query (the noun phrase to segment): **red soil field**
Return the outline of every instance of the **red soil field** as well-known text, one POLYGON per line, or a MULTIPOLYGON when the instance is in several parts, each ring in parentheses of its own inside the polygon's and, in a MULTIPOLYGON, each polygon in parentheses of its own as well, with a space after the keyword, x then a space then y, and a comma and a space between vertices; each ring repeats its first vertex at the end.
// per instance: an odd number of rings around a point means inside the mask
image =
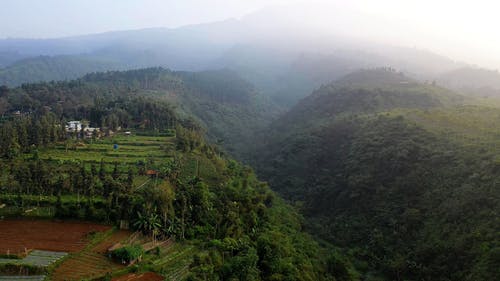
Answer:
POLYGON ((51 281, 66 281, 89 280, 103 276, 108 273, 124 268, 126 266, 114 262, 105 256, 107 249, 117 243, 127 239, 133 232, 120 230, 115 232, 110 236, 90 249, 87 249, 66 260, 55 269, 51 276, 51 281))
POLYGON ((165 278, 161 276, 154 273, 148 272, 149 273, 135 274, 129 274, 125 275, 115 278, 111 279, 114 281, 163 281, 164 279, 165 278))
POLYGON ((80 251, 84 248, 87 241, 86 236, 91 232, 98 232, 110 230, 110 226, 89 223, 75 222, 63 222, 36 220, 0 220, 0 253, 20 254, 24 252, 26 247, 27 250, 33 249, 53 251, 72 252, 80 251))

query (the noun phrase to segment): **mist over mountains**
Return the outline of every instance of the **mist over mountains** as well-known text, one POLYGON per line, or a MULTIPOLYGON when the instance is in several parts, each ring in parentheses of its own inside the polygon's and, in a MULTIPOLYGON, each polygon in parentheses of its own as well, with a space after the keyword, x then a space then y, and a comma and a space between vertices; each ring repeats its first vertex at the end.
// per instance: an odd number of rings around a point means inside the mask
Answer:
MULTIPOLYGON (((483 19, 472 15, 466 21, 448 10, 468 11, 458 2, 447 5, 394 1, 368 2, 358 1, 309 1, 299 4, 291 0, 290 6, 265 8, 239 18, 168 28, 148 28, 44 39, 12 38, 0 39, 0 223, 24 225, 27 219, 82 220, 115 227, 106 233, 87 233, 81 249, 52 267, 32 268, 10 252, 10 243, 19 237, 0 232, 0 270, 0 281, 4 276, 44 274, 50 280, 144 280, 142 274, 152 274, 160 280, 335 281, 477 281, 498 279, 500 264, 500 88, 500 74, 495 68, 495 56, 482 54, 481 38, 491 27, 476 28, 483 19), (466 37, 466 44, 451 46, 466 37)), ((143 11, 142 18, 172 6, 158 0, 141 0, 133 4, 152 9, 146 3, 156 2, 154 13, 143 11)), ((183 0, 182 5, 202 7, 205 1, 183 0)), ((199 22, 201 17, 196 12, 182 22, 199 22)), ((79 11, 72 3, 68 13, 79 11)), ((28 240, 42 245, 37 236, 28 240)))
POLYGON ((358 69, 381 67, 392 67, 420 80, 434 80, 445 73, 468 66, 444 56, 420 49, 394 46, 343 35, 335 35, 336 27, 327 32, 301 25, 285 15, 279 15, 271 9, 266 9, 239 19, 234 19, 218 22, 173 28, 156 28, 113 32, 61 38, 43 39, 0 39, 0 84, 15 86, 30 82, 73 79, 90 72, 161 66, 174 70, 196 71, 227 68, 235 71, 243 78, 254 84, 258 90, 270 97, 278 104, 286 107, 293 104, 321 85, 330 82, 358 69))

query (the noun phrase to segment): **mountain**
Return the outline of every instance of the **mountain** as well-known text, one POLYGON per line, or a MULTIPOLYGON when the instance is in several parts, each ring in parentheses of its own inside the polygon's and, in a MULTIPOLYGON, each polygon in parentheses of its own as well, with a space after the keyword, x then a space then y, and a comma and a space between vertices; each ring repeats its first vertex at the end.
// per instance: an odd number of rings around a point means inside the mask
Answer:
POLYGON ((12 64, 0 70, 0 85, 17 86, 25 83, 47 81, 72 80, 80 77, 88 73, 101 71, 116 70, 122 69, 125 67, 118 62, 105 59, 101 59, 84 56, 64 56, 54 56, 56 57, 43 56, 23 59, 12 64))
POLYGON ((275 122, 278 131, 293 132, 285 126, 299 126, 315 128, 323 124, 327 124, 338 118, 357 114, 362 115, 393 110, 399 108, 411 108, 428 109, 436 107, 455 105, 465 103, 467 99, 448 90, 431 84, 424 84, 406 76, 402 73, 389 68, 376 68, 378 69, 356 71, 343 77, 335 82, 321 87, 299 102, 297 106, 288 111, 285 116, 275 122))
POLYGON ((71 79, 87 73, 108 70, 121 70, 150 67, 164 67, 179 71, 199 71, 217 69, 231 69, 250 82, 261 92, 283 108, 288 108, 320 86, 358 69, 377 67, 392 67, 420 80, 427 80, 444 73, 466 65, 432 52, 413 48, 395 47, 331 33, 320 32, 309 27, 301 26, 286 16, 264 11, 259 11, 238 20, 231 20, 173 28, 155 28, 138 30, 120 31, 62 38, 44 39, 8 39, 0 40, 0 54, 15 54, 9 59, 0 59, 0 82, 12 86, 30 82, 71 79), (74 71, 63 71, 66 65, 71 65, 74 71), (80 61, 85 67, 75 66, 74 61, 80 61), (272 21, 273 25, 262 25, 272 21))
POLYGON ((111 32, 99 34, 53 39, 8 39, 0 40, 0 52, 10 52, 14 51, 25 59, 13 61, 0 70, 0 83, 12 86, 16 86, 23 83, 55 80, 74 79, 89 73, 110 70, 119 70, 149 67, 165 66, 180 70, 197 70, 201 69, 216 57, 220 55, 232 42, 225 42, 225 33, 234 25, 227 23, 213 23, 200 26, 188 26, 177 29, 158 28, 139 30, 111 32))
POLYGON ((5 67, 13 63, 21 60, 27 57, 26 55, 22 55, 15 51, 1 51, 0 54, 0 68, 1 68, 5 67))
POLYGON ((473 96, 490 97, 500 97, 500 75, 497 70, 492 70, 477 68, 465 67, 444 73, 437 78, 438 83, 444 86, 464 93, 465 94, 473 96))
POLYGON ((306 219, 308 231, 350 252, 356 260, 355 264, 366 280, 487 280, 497 276, 499 241, 495 235, 498 231, 499 189, 495 187, 497 181, 498 141, 495 135, 499 132, 494 120, 498 120, 498 109, 491 106, 473 105, 474 101, 443 88, 430 84, 423 84, 390 69, 376 69, 356 72, 318 89, 273 123, 262 135, 260 144, 253 153, 258 174, 278 192, 301 207, 306 219))
MULTIPOLYGON (((273 48, 251 45, 242 45, 234 47, 220 58, 215 66, 223 66, 233 69, 248 80, 255 84, 257 88, 270 97, 275 103, 288 108, 317 88, 322 85, 338 79, 348 74, 362 69, 382 67, 391 67, 419 80, 429 80, 442 73, 455 69, 463 64, 457 63, 445 57, 425 51, 409 48, 399 48, 369 44, 365 42, 352 43, 346 44, 343 38, 338 42, 332 43, 317 50, 310 46, 302 46, 303 42, 291 40, 290 45, 296 48, 273 48)), ((324 44, 317 42, 318 46, 324 44)))

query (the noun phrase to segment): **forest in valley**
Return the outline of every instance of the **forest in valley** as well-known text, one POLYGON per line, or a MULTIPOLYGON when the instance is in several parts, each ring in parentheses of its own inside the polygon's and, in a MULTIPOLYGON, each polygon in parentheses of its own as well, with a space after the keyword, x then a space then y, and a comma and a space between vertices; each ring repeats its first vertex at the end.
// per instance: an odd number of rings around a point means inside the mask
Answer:
POLYGON ((55 5, 51 1, 15 12, 16 1, 0 9, 0 281, 66 281, 71 280, 106 281, 237 281, 487 281, 500 279, 500 78, 495 33, 492 15, 479 17, 476 9, 492 6, 476 4, 465 9, 461 3, 389 3, 384 0, 374 4, 327 1, 280 3, 280 7, 264 7, 261 1, 232 1, 231 5, 210 5, 203 1, 177 1, 174 10, 164 2, 123 1, 110 6, 105 0, 88 19, 99 33, 80 20, 84 7, 67 14, 79 0, 55 5), (62 24, 46 26, 55 19, 61 19, 62 24))
POLYGON ((258 172, 281 194, 298 204, 306 219, 306 228, 316 236, 344 249, 352 255, 358 267, 375 276, 380 275, 391 280, 489 280, 498 275, 498 216, 499 208, 497 181, 499 142, 498 107, 473 105, 481 102, 436 86, 418 83, 393 70, 377 69, 354 73, 330 85, 322 87, 272 124, 268 132, 268 141, 256 149, 260 157, 255 164, 258 172))
POLYGON ((498 191, 495 186, 498 166, 498 128, 493 120, 500 118, 493 105, 482 105, 482 100, 459 94, 435 85, 418 82, 392 69, 383 68, 356 72, 319 89, 285 114, 268 123, 259 121, 273 119, 255 89, 231 72, 189 73, 155 69, 90 74, 74 81, 27 84, 17 88, 2 87, 1 97, 5 102, 1 130, 2 202, 11 206, 12 216, 31 206, 45 206, 49 211, 41 216, 64 219, 73 218, 113 224, 122 220, 134 222, 133 227, 151 235, 193 241, 204 251, 193 256, 189 278, 207 277, 224 279, 234 275, 239 280, 272 279, 323 280, 458 280, 486 280, 496 277, 498 266, 498 191), (247 167, 232 160, 225 148, 234 149, 250 135, 247 146, 235 154, 256 168, 258 175, 289 203, 283 201, 247 167), (68 132, 65 124, 70 120, 85 120, 89 127, 100 127, 100 133, 85 134, 84 130, 68 132), (119 158, 120 154, 109 152, 113 143, 119 143, 127 158, 119 158), (137 187, 152 169, 159 172, 142 188, 137 187), (133 131, 136 137, 112 135, 123 131, 133 131), (230 124, 225 116, 234 111, 237 115, 230 124), (203 106, 218 110, 207 113, 203 106))

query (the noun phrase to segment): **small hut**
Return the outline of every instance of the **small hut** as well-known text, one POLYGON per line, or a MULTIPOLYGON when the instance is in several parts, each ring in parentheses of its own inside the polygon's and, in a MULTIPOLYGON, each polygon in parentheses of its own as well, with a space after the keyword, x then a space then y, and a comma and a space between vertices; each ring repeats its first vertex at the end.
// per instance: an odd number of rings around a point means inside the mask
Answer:
POLYGON ((154 170, 147 170, 146 173, 146 175, 152 178, 156 178, 158 175, 159 174, 158 171, 154 170))

